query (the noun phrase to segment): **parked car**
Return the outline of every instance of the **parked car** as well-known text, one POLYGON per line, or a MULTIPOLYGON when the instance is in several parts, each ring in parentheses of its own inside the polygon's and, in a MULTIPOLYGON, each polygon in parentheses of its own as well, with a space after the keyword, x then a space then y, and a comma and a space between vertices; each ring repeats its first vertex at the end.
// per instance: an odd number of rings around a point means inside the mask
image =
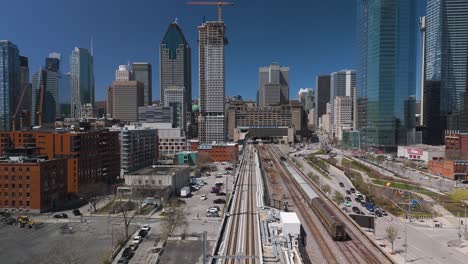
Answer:
POLYGON ((343 183, 344 182, 339 182, 339 186, 341 187, 345 187, 343 183))
POLYGON ((346 194, 349 195, 351 195, 351 191, 350 190, 346 190, 346 194))
POLYGON ((137 236, 133 237, 133 238, 131 243, 134 244, 140 244, 142 241, 142 237, 140 236, 137 236))
POLYGON ((205 194, 204 194, 200 196, 201 201, 202 200, 206 200, 207 198, 205 194))
POLYGON ((77 209, 73 210, 72 213, 76 216, 78 216, 82 215, 80 211, 77 209))
POLYGON ((141 230, 149 231, 151 228, 148 224, 146 224, 142 226, 141 230))
POLYGON ((139 244, 132 244, 128 246, 130 247, 128 248, 131 248, 133 252, 137 250, 139 244))
POLYGON ((380 210, 376 210, 375 213, 376 216, 379 217, 383 217, 383 215, 381 211, 380 210))
POLYGON ((355 201, 359 203, 361 202, 361 199, 358 197, 357 198, 356 196, 355 201))
POLYGON ((125 257, 121 257, 117 262, 117 264, 127 264, 128 263, 128 259, 125 257))
POLYGON ((219 217, 219 216, 218 212, 207 212, 207 215, 205 216, 210 217, 219 217))
POLYGON ((226 200, 224 199, 217 199, 213 201, 213 203, 218 204, 225 204, 226 202, 226 200))
POLYGON ((351 203, 349 201, 345 201, 344 204, 346 207, 351 207, 351 203))
POLYGON ((146 230, 140 230, 138 234, 138 236, 142 237, 142 238, 146 236, 148 233, 148 231, 146 230))
POLYGON ((355 194, 357 196, 361 196, 361 193, 358 191, 356 191, 355 194))
POLYGON ((216 208, 210 207, 212 208, 209 208, 207 209, 207 213, 218 213, 218 209, 216 208))
POLYGON ((226 193, 224 192, 219 192, 215 195, 218 196, 226 196, 226 193))
POLYGON ((356 191, 355 188, 350 188, 350 192, 353 193, 357 192, 356 191))
POLYGON ((356 214, 360 214, 361 211, 360 210, 358 207, 354 206, 353 208, 352 206, 352 211, 356 213, 356 214))
POLYGON ((218 187, 213 187, 211 191, 211 193, 219 193, 220 192, 220 188, 218 187))
POLYGON ((346 201, 351 202, 351 198, 347 196, 345 198, 346 201))
POLYGON ((127 249, 126 247, 122 253, 122 257, 126 257, 127 259, 131 259, 133 257, 134 253, 133 249, 131 247, 127 247, 127 249))
POLYGON ((383 216, 388 216, 387 212, 383 210, 380 210, 380 212, 381 212, 383 216))
POLYGON ((68 218, 68 215, 64 213, 58 213, 60 214, 56 214, 52 217, 60 219, 64 218, 68 218))
POLYGON ((366 207, 366 202, 362 201, 360 202, 363 207, 366 207))

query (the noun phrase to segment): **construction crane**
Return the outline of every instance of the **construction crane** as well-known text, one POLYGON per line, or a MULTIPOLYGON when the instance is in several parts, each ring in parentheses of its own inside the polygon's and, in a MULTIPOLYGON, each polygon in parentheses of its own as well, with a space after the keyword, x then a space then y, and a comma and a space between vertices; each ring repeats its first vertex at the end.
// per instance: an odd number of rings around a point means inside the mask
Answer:
POLYGON ((222 6, 232 6, 235 4, 232 2, 186 2, 186 4, 191 5, 209 5, 213 6, 213 5, 217 6, 218 12, 218 21, 221 22, 222 20, 222 6))
POLYGON ((28 89, 28 84, 25 84, 22 91, 19 99, 14 113, 12 117, 12 125, 13 131, 16 131, 16 118, 20 108, 23 102, 26 92, 28 89))

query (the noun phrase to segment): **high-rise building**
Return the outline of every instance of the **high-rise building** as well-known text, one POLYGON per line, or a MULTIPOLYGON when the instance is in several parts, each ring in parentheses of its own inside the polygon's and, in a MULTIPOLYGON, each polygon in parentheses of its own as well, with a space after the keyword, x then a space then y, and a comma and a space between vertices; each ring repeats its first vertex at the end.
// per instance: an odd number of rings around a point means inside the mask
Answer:
POLYGON ((132 65, 133 78, 137 81, 142 82, 144 86, 144 104, 145 106, 150 105, 152 105, 152 66, 150 63, 146 62, 134 62, 132 65))
POLYGON ((71 117, 79 118, 81 114, 81 110, 82 106, 86 104, 91 104, 94 108, 95 97, 94 74, 93 67, 94 69, 93 57, 89 50, 82 48, 75 47, 75 48, 72 52, 70 59, 70 65, 71 73, 70 71, 71 94, 71 117))
POLYGON ((113 90, 112 86, 108 86, 107 89, 107 93, 106 108, 107 116, 109 117, 113 117, 113 90))
POLYGON ((289 67, 282 67, 277 63, 273 63, 267 67, 263 67, 259 68, 259 84, 258 101, 259 107, 271 106, 280 105, 285 105, 289 104, 289 67))
POLYGON ((334 122, 335 114, 335 104, 334 100, 339 96, 346 96, 351 98, 354 98, 356 87, 356 70, 344 70, 340 71, 331 73, 330 78, 330 103, 331 101, 330 108, 331 106, 330 113, 330 122, 332 133, 336 135, 335 120, 334 122))
POLYGON ((372 147, 386 150, 393 149, 398 145, 411 144, 410 139, 415 132, 415 124, 406 119, 416 114, 405 112, 415 110, 411 107, 405 107, 410 98, 416 94, 416 41, 418 29, 417 8, 417 1, 397 0, 359 0, 358 9, 359 45, 360 53, 357 99, 358 109, 358 121, 360 133, 362 137, 361 143, 365 147, 372 147))
POLYGON ((468 2, 464 0, 428 0, 426 8, 425 29, 425 67, 424 71, 425 75, 424 86, 423 109, 424 143, 437 145, 444 143, 444 130, 453 128, 448 127, 448 123, 451 115, 463 111, 464 101, 464 94, 467 84, 467 75, 468 25, 468 2))
POLYGON ((171 107, 157 106, 143 106, 138 108, 138 122, 143 123, 170 123, 172 128, 176 128, 174 120, 176 115, 175 109, 171 107))
POLYGON ((58 98, 57 105, 57 109, 56 116, 58 117, 67 118, 71 117, 71 104, 70 83, 70 73, 66 73, 64 74, 59 72, 58 98))
POLYGON ((225 56, 224 52, 227 41, 225 34, 226 29, 223 21, 208 21, 198 26, 199 36, 199 105, 200 107, 198 136, 201 143, 225 142, 226 138, 226 123, 225 108, 224 104, 225 100, 225 56))
POLYGON ((161 43, 160 50, 160 94, 161 104, 166 107, 172 107, 177 109, 178 117, 177 127, 182 128, 188 136, 188 128, 187 123, 193 124, 191 106, 192 97, 191 73, 191 50, 184 36, 180 27, 175 23, 171 23, 169 26, 161 43))
POLYGON ((115 80, 118 81, 126 81, 133 80, 132 72, 130 70, 127 65, 119 65, 119 69, 115 71, 115 80))
POLYGON ((315 95, 314 89, 310 88, 306 88, 302 89, 301 87, 298 94, 299 100, 303 105, 304 109, 308 113, 313 109, 315 108, 314 104, 315 102, 314 93, 315 95))
POLYGON ((144 88, 143 83, 136 81, 114 81, 112 87, 112 102, 113 110, 112 108, 113 118, 118 119, 123 122, 138 122, 138 107, 143 106, 144 94, 143 96, 144 88))
POLYGON ((330 75, 322 75, 316 77, 316 81, 315 100, 315 105, 316 109, 315 114, 315 123, 319 125, 319 118, 327 112, 326 104, 330 102, 330 75))
POLYGON ((352 121, 353 113, 352 109, 353 103, 353 99, 349 96, 338 96, 333 100, 334 104, 333 110, 334 108, 333 128, 336 138, 342 141, 343 131, 346 130, 351 130, 353 126, 353 119, 352 121))
POLYGON ((20 93, 21 95, 18 100, 22 99, 21 105, 18 111, 15 122, 17 128, 21 127, 20 124, 23 126, 30 126, 30 116, 31 94, 31 87, 29 75, 30 75, 29 66, 29 62, 28 58, 24 56, 20 56, 20 93))
POLYGON ((0 131, 10 131, 12 128, 12 119, 16 106, 16 102, 19 97, 20 85, 20 62, 19 51, 16 45, 7 40, 0 40, 0 116, 0 131))
POLYGON ((61 55, 60 53, 52 52, 54 53, 50 53, 48 58, 46 58, 45 62, 45 66, 46 70, 55 72, 59 72, 60 67, 60 63, 61 55))

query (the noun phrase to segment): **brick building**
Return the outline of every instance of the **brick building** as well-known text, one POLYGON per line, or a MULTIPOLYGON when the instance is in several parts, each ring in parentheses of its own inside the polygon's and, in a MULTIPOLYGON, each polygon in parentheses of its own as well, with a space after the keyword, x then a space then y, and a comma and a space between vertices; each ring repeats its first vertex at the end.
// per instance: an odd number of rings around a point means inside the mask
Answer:
POLYGON ((63 158, 59 159, 46 160, 38 157, 12 157, 10 158, 4 158, 0 159, 0 206, 1 210, 12 210, 41 212, 57 208, 66 199, 67 191, 67 159, 63 158))
POLYGON ((44 155, 46 159, 67 158, 67 192, 78 194, 84 196, 90 192, 101 191, 96 187, 98 183, 106 184, 113 183, 120 171, 120 151, 119 136, 118 132, 111 132, 107 130, 98 130, 82 132, 66 131, 41 131, 32 131, 0 132, 0 156, 8 152, 12 152, 23 149, 29 149, 33 155, 44 155))
POLYGON ((454 180, 468 180, 468 133, 461 133, 457 131, 446 131, 445 140, 445 160, 437 161, 429 161, 428 166, 429 172, 438 175, 454 180))
POLYGON ((216 144, 201 144, 199 145, 195 144, 191 146, 191 151, 198 151, 197 155, 199 158, 203 157, 204 153, 207 153, 210 161, 215 162, 236 162, 238 159, 238 150, 239 152, 238 144, 234 143, 220 143, 216 144))

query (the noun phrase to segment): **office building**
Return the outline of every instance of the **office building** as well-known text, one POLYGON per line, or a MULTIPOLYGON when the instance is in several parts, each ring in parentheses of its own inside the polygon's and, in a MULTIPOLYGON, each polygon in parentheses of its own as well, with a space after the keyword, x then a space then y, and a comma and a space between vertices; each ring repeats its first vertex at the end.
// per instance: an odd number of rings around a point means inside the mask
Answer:
MULTIPOLYGON (((330 117, 331 131, 332 135, 337 136, 334 119, 335 117, 335 104, 334 100, 338 97, 348 96, 351 100, 351 105, 352 107, 352 102, 355 95, 356 85, 356 70, 341 70, 343 71, 334 72, 330 74, 330 103, 331 101, 330 108, 330 114, 329 119, 330 117)), ((351 110, 351 127, 353 127, 352 120, 353 107, 351 110)), ((342 115, 339 112, 338 115, 342 115)))
POLYGON ((119 65, 118 71, 117 69, 115 72, 115 80, 118 81, 128 81, 133 80, 133 75, 127 65, 119 65))
POLYGON ((188 143, 187 149, 193 152, 197 152, 197 157, 205 155, 210 162, 229 162, 234 163, 238 160, 239 156, 239 144, 235 143, 227 143, 205 144, 201 144, 199 140, 189 140, 188 143))
POLYGON ((127 125, 123 127, 117 126, 113 126, 110 130, 119 132, 121 167, 121 175, 123 175, 156 163, 158 159, 158 134, 157 130, 138 126, 136 125, 127 125))
POLYGON ((112 118, 113 116, 113 90, 112 86, 108 86, 106 90, 107 91, 106 96, 106 109, 107 115, 105 116, 112 118))
POLYGON ((467 80, 468 76, 467 71, 468 58, 467 54, 468 46, 468 2, 461 0, 428 0, 426 8, 425 27, 425 52, 424 56, 425 62, 424 75, 425 73, 423 100, 423 110, 424 142, 428 144, 442 144, 444 139, 444 131, 447 129, 459 129, 456 127, 449 127, 448 124, 451 114, 460 113, 466 103, 464 100, 464 94, 467 88, 467 80))
POLYGON ((351 130, 353 126, 353 122, 352 118, 353 114, 352 108, 353 104, 353 99, 349 96, 337 96, 333 101, 334 105, 333 110, 334 108, 333 116, 334 114, 333 123, 333 129, 335 136, 338 140, 342 140, 344 130, 351 130))
POLYGON ((146 167, 134 172, 125 175, 125 184, 128 186, 143 188, 159 189, 160 190, 168 187, 171 189, 171 193, 174 195, 180 194, 180 190, 184 187, 190 185, 190 166, 185 166, 180 165, 178 166, 150 166, 146 167))
POLYGON ((39 156, 19 156, 12 154, 0 158, 0 169, 3 182, 0 186, 0 208, 2 211, 7 210, 21 210, 27 212, 39 213, 51 210, 59 210, 61 203, 67 199, 67 159, 63 158, 47 160, 39 156))
POLYGON ((143 106, 138 108, 138 122, 143 123, 170 123, 171 127, 175 128, 175 122, 174 122, 176 115, 176 109, 172 108, 173 107, 153 106, 143 106))
POLYGON ((132 65, 133 78, 137 81, 142 82, 144 86, 144 106, 151 105, 152 105, 152 66, 150 63, 144 62, 134 62, 132 65))
POLYGON ((29 75, 30 75, 29 66, 29 62, 28 58, 24 56, 20 56, 20 93, 18 103, 22 104, 19 106, 17 114, 15 118, 15 123, 16 129, 21 129, 30 126, 30 116, 31 94, 32 90, 29 75))
POLYGON ((142 82, 136 81, 114 81, 112 85, 112 117, 119 120, 123 122, 138 122, 138 107, 145 105, 143 101, 144 99, 144 87, 142 82))
POLYGON ((316 110, 315 115, 315 123, 319 125, 319 117, 322 117, 322 115, 326 114, 326 104, 331 101, 330 100, 330 75, 322 75, 316 77, 316 82, 315 99, 314 97, 315 102, 315 106, 316 110))
POLYGON ((18 47, 8 40, 0 40, 0 98, 3 98, 0 101, 0 131, 10 131, 12 128, 12 117, 15 111, 17 98, 19 98, 20 84, 20 57, 18 47))
POLYGON ((180 27, 175 22, 170 24, 161 43, 160 50, 160 84, 161 90, 160 96, 161 102, 164 107, 172 107, 176 109, 177 115, 176 126, 182 128, 188 135, 188 128, 187 123, 193 123, 192 118, 191 104, 192 100, 191 65, 191 50, 184 36, 180 27))
POLYGON ((71 116, 75 118, 79 118, 81 111, 81 107, 86 104, 90 104, 94 107, 95 98, 94 69, 93 71, 94 66, 93 57, 89 50, 83 48, 79 48, 75 47, 70 57, 70 75, 71 97, 71 116))
POLYGON ((289 104, 289 67, 282 67, 277 63, 273 63, 267 67, 263 67, 259 68, 259 80, 258 103, 258 107, 285 105, 289 104))
POLYGON ((397 0, 359 0, 358 9, 359 75, 357 79, 358 128, 362 138, 361 145, 366 148, 376 148, 384 150, 395 151, 397 146, 411 144, 410 139, 414 138, 415 124, 406 118, 415 116, 414 109, 415 108, 405 106, 416 93, 416 52, 418 27, 417 10, 417 1, 397 0))
POLYGON ((91 193, 98 193, 106 190, 105 186, 114 183, 116 178, 119 174, 120 166, 120 147, 119 143, 118 132, 110 132, 107 130, 100 130, 81 132, 61 130, 36 130, 38 131, 6 132, 0 132, 0 155, 2 156, 12 152, 22 152, 27 151, 31 155, 41 155, 47 160, 67 158, 67 192, 83 195, 91 193))
POLYGON ((198 124, 198 137, 202 143, 226 142, 226 123, 225 108, 224 104, 225 100, 225 45, 228 43, 225 34, 226 29, 223 21, 208 21, 199 26, 198 25, 199 39, 199 102, 200 110, 198 124))
POLYGON ((314 89, 310 88, 305 88, 303 89, 301 88, 298 94, 299 100, 303 105, 304 106, 304 110, 308 113, 313 109, 315 108, 315 100, 314 96, 315 94, 314 89))

